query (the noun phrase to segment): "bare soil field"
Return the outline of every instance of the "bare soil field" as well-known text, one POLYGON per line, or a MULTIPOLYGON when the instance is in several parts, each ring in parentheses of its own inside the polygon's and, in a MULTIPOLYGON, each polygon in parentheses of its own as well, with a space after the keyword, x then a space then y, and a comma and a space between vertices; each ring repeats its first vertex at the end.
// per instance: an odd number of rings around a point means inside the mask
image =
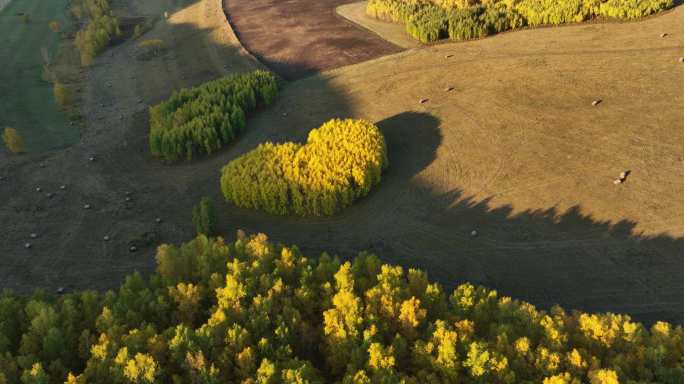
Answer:
POLYGON ((378 189, 357 204, 336 217, 309 219, 276 217, 219 203, 220 232, 231 239, 237 229, 268 233, 272 240, 298 245, 311 256, 323 251, 348 257, 368 248, 386 261, 427 270, 431 277, 450 287, 464 281, 484 284, 543 307, 559 303, 567 308, 625 312, 644 322, 656 319, 684 322, 684 175, 684 65, 676 60, 684 54, 684 7, 639 23, 574 26, 520 31, 478 41, 430 46, 340 68, 287 84, 275 105, 249 120, 247 132, 234 145, 209 158, 170 166, 151 159, 147 151, 147 106, 165 98, 174 89, 259 65, 244 51, 229 30, 222 26, 219 5, 210 0, 157 2, 138 0, 130 2, 126 12, 130 17, 152 17, 170 9, 169 22, 161 22, 143 38, 161 38, 170 45, 161 57, 140 60, 135 42, 126 42, 105 53, 89 71, 84 110, 87 125, 81 142, 65 150, 38 155, 0 158, 0 223, 0 280, 2 287, 26 291, 36 287, 105 289, 117 286, 124 275, 135 270, 149 272, 153 267, 156 243, 192 238, 191 207, 205 194, 221 202, 218 181, 221 166, 264 141, 304 140, 306 133, 331 117, 365 118, 377 122, 387 137, 391 165, 378 189), (632 171, 624 184, 615 186, 612 181, 624 170, 632 171), (128 252, 131 244, 139 246, 137 252, 128 252))
POLYGON ((377 36, 362 29, 336 14, 335 7, 354 0, 326 0, 318 1, 296 0, 289 1, 267 0, 223 0, 225 9, 242 44, 263 63, 286 79, 290 80, 302 78, 318 72, 364 61, 400 51, 401 49, 377 36))

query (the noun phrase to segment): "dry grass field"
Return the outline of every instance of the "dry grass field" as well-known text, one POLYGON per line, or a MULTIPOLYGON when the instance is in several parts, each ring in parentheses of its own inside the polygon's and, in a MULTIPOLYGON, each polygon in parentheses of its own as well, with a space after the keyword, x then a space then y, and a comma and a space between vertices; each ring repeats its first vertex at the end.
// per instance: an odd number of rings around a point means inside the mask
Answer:
POLYGON ((103 289, 116 286, 127 272, 152 270, 155 242, 184 240, 193 236, 190 209, 204 194, 221 202, 217 176, 222 165, 265 141, 304 140, 308 131, 331 117, 365 118, 377 122, 387 139, 391 167, 374 193, 337 217, 316 219, 280 218, 219 203, 220 232, 231 238, 237 228, 268 233, 273 240, 300 245, 307 252, 327 251, 345 258, 367 248, 388 261, 423 268, 448 287, 466 280, 496 288, 504 293, 545 307, 557 303, 569 308, 626 312, 641 320, 684 321, 684 197, 684 95, 684 65, 676 60, 684 54, 684 7, 638 23, 594 24, 520 31, 473 42, 430 46, 340 68, 286 84, 276 104, 249 121, 247 133, 232 146, 209 158, 174 166, 161 164, 146 153, 146 106, 167 97, 173 89, 258 66, 225 25, 216 1, 134 1, 127 1, 129 17, 151 17, 171 8, 169 22, 160 22, 145 38, 160 38, 171 45, 162 57, 138 61, 135 42, 122 43, 99 58, 89 75, 85 106, 86 128, 82 142, 65 151, 1 160, 0 201, 5 202, 0 210, 0 280, 3 286, 25 291, 36 286, 103 289), (624 170, 632 171, 625 184, 614 186, 613 181, 624 170), (29 250, 23 248, 31 231, 39 235, 29 250), (142 244, 136 253, 127 252, 130 243, 142 244), (139 239, 154 238, 147 246, 139 239), (43 193, 56 191, 51 199, 43 193))

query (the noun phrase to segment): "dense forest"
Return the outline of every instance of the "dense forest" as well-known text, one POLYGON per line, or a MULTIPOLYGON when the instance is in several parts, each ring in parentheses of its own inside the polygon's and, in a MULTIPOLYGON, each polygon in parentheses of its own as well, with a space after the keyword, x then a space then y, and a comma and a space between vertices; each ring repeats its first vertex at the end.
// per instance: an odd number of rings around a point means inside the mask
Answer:
POLYGON ((334 119, 311 131, 305 144, 288 143, 276 144, 268 142, 260 145, 252 151, 234 160, 223 168, 221 179, 222 192, 227 200, 240 207, 260 209, 272 214, 311 216, 331 215, 352 204, 355 200, 368 194, 373 186, 380 182, 382 172, 388 165, 387 151, 384 137, 376 125, 364 120, 334 119))
POLYGON ((659 321, 648 329, 625 315, 569 312, 557 307, 544 311, 486 288, 465 283, 448 292, 422 271, 382 263, 376 256, 363 252, 347 263, 325 254, 313 259, 302 255, 298 248, 272 244, 265 235, 247 236, 239 231, 234 243, 201 235, 184 245, 161 245, 156 254, 157 271, 147 279, 136 273, 128 277, 118 290, 100 294, 91 291, 75 292, 56 297, 39 291, 28 297, 3 292, 0 298, 0 383, 357 383, 538 383, 551 384, 684 383, 684 329, 659 321))
POLYGON ((246 73, 231 75, 205 83, 197 87, 175 91, 168 100, 150 108, 150 128, 149 143, 152 154, 167 160, 176 160, 183 157, 190 159, 199 154, 210 154, 230 142, 245 129, 247 116, 257 108, 269 105, 274 101, 278 91, 278 83, 275 75, 262 69, 246 73))
POLYGON ((554 25, 579 22, 598 17, 625 19, 633 19, 650 15, 673 6, 673 0, 433 0, 368 0, 367 13, 372 17, 404 24, 408 33, 423 42, 431 42, 447 37, 454 40, 462 40, 481 37, 520 27, 550 24, 554 25))

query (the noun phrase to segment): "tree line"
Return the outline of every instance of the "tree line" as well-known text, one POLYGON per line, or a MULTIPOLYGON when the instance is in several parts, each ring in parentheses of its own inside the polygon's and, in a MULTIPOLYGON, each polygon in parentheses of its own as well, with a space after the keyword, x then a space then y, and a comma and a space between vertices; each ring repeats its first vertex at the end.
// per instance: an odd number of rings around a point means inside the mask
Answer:
POLYGON ((210 154, 233 140, 245 129, 247 115, 258 108, 269 105, 274 101, 278 91, 278 83, 275 75, 267 71, 257 70, 247 73, 230 75, 190 89, 183 89, 174 92, 168 100, 150 108, 149 112, 150 120, 149 146, 152 154, 167 160, 176 160, 183 157, 190 159, 199 154, 210 154))
POLYGON ((430 281, 424 272, 383 263, 375 256, 364 252, 348 262, 328 255, 305 257, 297 248, 269 243, 265 235, 246 236, 239 231, 235 243, 202 235, 183 245, 163 245, 158 248, 156 273, 145 279, 138 272, 127 277, 118 290, 102 293, 79 291, 56 297, 39 291, 28 297, 6 291, 0 294, 0 383, 240 383, 244 384, 337 383, 361 384, 374 383, 475 383, 611 384, 622 383, 684 383, 684 329, 659 321, 649 328, 618 313, 591 314, 554 307, 545 312, 528 303, 498 295, 496 291, 465 283, 448 292, 439 284, 430 281))
POLYGON ((606 17, 622 19, 632 19, 647 16, 669 8, 673 6, 673 0, 490 0, 369 0, 366 9, 367 14, 375 18, 403 23, 409 35, 423 42, 431 42, 447 37, 454 40, 463 40, 482 37, 508 30, 523 27, 549 24, 554 25, 584 21, 597 17, 606 17))
POLYGON ((84 24, 83 27, 77 32, 76 36, 75 43, 80 52, 81 64, 85 66, 90 65, 96 56, 105 50, 114 38, 122 34, 119 25, 119 20, 112 14, 109 0, 74 0, 71 6, 71 13, 74 18, 84 24))
POLYGON ((225 198, 237 206, 258 209, 277 215, 331 215, 352 204, 355 200, 368 194, 373 186, 380 182, 382 171, 388 166, 387 151, 384 137, 376 125, 364 120, 334 119, 311 131, 305 144, 288 143, 276 144, 268 142, 260 145, 252 151, 228 163, 222 170, 221 188, 225 198))

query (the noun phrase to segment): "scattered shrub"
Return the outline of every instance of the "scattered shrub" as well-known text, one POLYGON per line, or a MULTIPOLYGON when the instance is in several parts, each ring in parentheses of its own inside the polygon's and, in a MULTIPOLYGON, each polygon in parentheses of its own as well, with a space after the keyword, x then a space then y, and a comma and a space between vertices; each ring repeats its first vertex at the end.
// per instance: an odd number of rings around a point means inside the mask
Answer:
POLYGON ((221 186, 225 199, 240 207, 260 209, 272 214, 285 215, 331 215, 350 205, 355 200, 368 194, 373 186, 380 182, 382 172, 388 165, 386 146, 383 135, 375 125, 363 120, 342 120, 334 119, 309 132, 307 144, 302 145, 293 143, 275 144, 269 143, 261 144, 254 150, 229 163, 222 169, 221 186))
POLYGON ((13 128, 6 127, 3 132, 2 136, 4 144, 9 151, 13 153, 20 153, 24 151, 24 144, 22 139, 17 130, 13 128))
POLYGON ((197 235, 201 234, 209 236, 215 234, 216 220, 216 215, 213 204, 209 198, 203 197, 197 205, 193 207, 192 216, 192 221, 196 229, 197 235))
POLYGON ((55 33, 59 33, 61 30, 61 26, 59 22, 57 21, 50 21, 48 25, 51 30, 55 33))
POLYGON ((65 85, 59 82, 55 82, 53 86, 53 94, 57 104, 61 107, 65 108, 71 104, 71 97, 70 93, 65 85))
POLYGON ((259 70, 248 73, 232 75, 206 83, 197 87, 174 92, 168 100, 150 108, 150 130, 149 143, 152 154, 167 160, 175 160, 182 157, 189 159, 198 154, 205 153, 209 154, 230 142, 244 130, 246 123, 246 116, 257 108, 271 104, 275 98, 278 88, 277 81, 274 75, 266 71, 259 70))
POLYGON ((241 236, 233 244, 201 235, 184 245, 161 245, 156 253, 157 271, 147 280, 137 273, 128 276, 118 290, 106 292, 78 291, 56 298, 40 292, 28 297, 7 292, 0 293, 0 380, 10 383, 216 383, 407 383, 493 383, 684 383, 684 329, 657 321, 650 329, 624 315, 569 312, 557 306, 545 312, 530 304, 499 295, 496 291, 465 283, 449 292, 421 271, 382 263, 378 257, 364 252, 346 263, 324 254, 319 257, 305 257, 298 248, 272 244, 265 235, 241 236))
POLYGON ((138 48, 143 49, 142 57, 149 56, 157 56, 164 50, 165 46, 163 40, 159 39, 147 39, 138 43, 138 48))
POLYGON ((405 24, 406 29, 409 34, 423 42, 431 42, 447 35, 452 39, 459 40, 477 38, 527 25, 556 24, 579 22, 598 16, 604 16, 625 19, 631 19, 646 16, 671 7, 673 0, 437 0, 433 1, 421 0, 369 0, 366 10, 367 14, 376 18, 405 24))
POLYGON ((141 27, 139 24, 134 27, 133 36, 133 38, 137 39, 138 38, 142 35, 143 32, 141 27))

